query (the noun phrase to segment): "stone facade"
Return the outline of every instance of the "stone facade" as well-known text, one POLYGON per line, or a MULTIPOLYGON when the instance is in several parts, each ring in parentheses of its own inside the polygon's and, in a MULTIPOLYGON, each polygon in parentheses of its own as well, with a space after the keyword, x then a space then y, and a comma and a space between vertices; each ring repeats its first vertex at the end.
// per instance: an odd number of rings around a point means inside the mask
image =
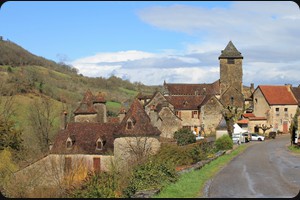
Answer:
POLYGON ((214 96, 212 96, 207 102, 206 104, 201 107, 200 114, 201 124, 204 124, 205 126, 204 128, 205 134, 211 134, 216 132, 216 128, 220 122, 222 118, 222 115, 221 111, 223 108, 223 106, 218 99, 214 96))
POLYGON ((154 154, 158 151, 160 147, 160 143, 158 139, 156 138, 135 136, 137 137, 128 137, 116 138, 114 141, 114 158, 117 163, 118 166, 123 166, 127 163, 130 164, 130 162, 134 162, 139 159, 141 159, 147 155, 154 154))
POLYGON ((266 117, 265 125, 272 125, 272 128, 268 131, 280 131, 286 133, 288 133, 289 128, 292 120, 296 112, 298 105, 298 103, 294 97, 290 89, 286 86, 258 86, 253 95, 253 99, 254 109, 253 114, 258 117, 266 117))
POLYGON ((107 117, 106 112, 107 114, 106 104, 102 103, 94 103, 94 106, 97 112, 97 122, 102 123, 106 123, 107 121, 107 117))
POLYGON ((97 122, 98 120, 98 115, 96 114, 82 114, 74 116, 74 121, 77 122, 97 122))

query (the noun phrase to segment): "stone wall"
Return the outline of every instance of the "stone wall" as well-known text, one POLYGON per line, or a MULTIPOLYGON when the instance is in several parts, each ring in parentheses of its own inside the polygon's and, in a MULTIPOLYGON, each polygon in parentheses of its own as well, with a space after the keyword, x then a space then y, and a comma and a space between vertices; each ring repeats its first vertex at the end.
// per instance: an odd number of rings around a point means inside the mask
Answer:
POLYGON ((109 155, 84 155, 80 154, 72 155, 63 155, 51 154, 16 172, 15 175, 16 180, 22 181, 26 181, 27 186, 32 188, 39 187, 44 187, 59 186, 59 184, 67 184, 62 182, 67 180, 65 179, 68 178, 68 181, 74 182, 82 181, 87 175, 89 171, 94 171, 93 164, 93 158, 100 158, 100 171, 109 171, 110 167, 114 160, 114 157, 109 155), (66 158, 71 158, 71 167, 72 171, 68 173, 66 170, 65 162, 66 158))
POLYGON ((155 154, 160 148, 160 143, 158 139, 157 138, 145 137, 140 137, 136 136, 138 137, 126 137, 116 138, 114 142, 114 156, 116 164, 123 167, 129 164, 129 167, 131 162, 134 162, 139 159, 141 159, 146 156, 144 155, 155 154))
POLYGON ((239 59, 233 59, 235 60, 235 64, 227 64, 227 59, 220 59, 220 83, 221 95, 231 86, 235 87, 239 92, 242 92, 242 79, 243 75, 242 64, 242 60, 241 58, 239 59))
POLYGON ((95 103, 94 106, 97 111, 97 121, 101 123, 106 123, 107 121, 107 112, 106 105, 103 103, 95 103))
POLYGON ((74 121, 77 122, 97 122, 97 114, 79 114, 81 115, 77 115, 74 117, 74 121))
POLYGON ((161 124, 158 128, 161 132, 161 137, 169 138, 173 138, 175 132, 182 128, 182 121, 167 107, 163 107, 159 113, 159 116, 161 120, 162 118, 161 124))
POLYGON ((204 128, 205 134, 209 134, 208 135, 215 133, 216 129, 216 128, 219 124, 222 118, 222 116, 221 112, 223 108, 223 105, 214 97, 212 97, 205 105, 201 107, 200 118, 203 124, 204 124, 204 128))

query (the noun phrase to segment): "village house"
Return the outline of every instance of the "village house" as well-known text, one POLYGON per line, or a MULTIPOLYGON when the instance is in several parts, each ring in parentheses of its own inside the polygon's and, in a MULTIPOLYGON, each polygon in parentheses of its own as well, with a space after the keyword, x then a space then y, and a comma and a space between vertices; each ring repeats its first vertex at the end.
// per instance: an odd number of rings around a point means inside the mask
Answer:
POLYGON ((290 85, 279 86, 271 85, 259 85, 255 90, 253 94, 253 103, 254 107, 253 114, 255 116, 249 117, 249 131, 258 132, 258 127, 264 125, 273 127, 268 131, 277 131, 285 133, 288 133, 291 122, 296 112, 298 106, 298 102, 293 93, 290 85))
POLYGON ((74 122, 70 122, 64 125, 55 137, 54 142, 50 150, 50 154, 25 168, 15 173, 16 177, 22 177, 29 180, 31 174, 39 174, 35 178, 37 186, 53 185, 57 183, 61 183, 66 177, 70 177, 73 181, 82 180, 87 176, 88 172, 109 171, 112 164, 119 167, 123 167, 131 161, 145 157, 146 154, 154 154, 159 150, 160 146, 159 137, 161 133, 158 129, 151 124, 150 119, 140 102, 135 98, 128 111, 123 113, 122 120, 107 120, 106 113, 106 101, 103 95, 99 94, 94 96, 89 89, 85 94, 77 109, 74 112, 74 122))
MULTIPOLYGON (((162 94, 157 94, 153 95, 152 99, 146 98, 140 95, 140 100, 143 104, 148 115, 149 115, 151 110, 155 112, 158 105, 164 105, 168 104, 169 109, 171 110, 170 115, 175 114, 181 121, 181 127, 178 120, 176 127, 181 128, 179 127, 187 128, 193 131, 197 134, 201 133, 207 135, 215 133, 216 129, 220 122, 222 117, 222 110, 228 106, 235 106, 244 111, 246 101, 249 108, 252 104, 252 100, 251 95, 253 90, 253 83, 250 88, 242 85, 242 78, 243 74, 242 65, 243 56, 241 54, 236 48, 231 41, 230 41, 219 57, 220 69, 220 79, 212 83, 195 84, 173 83, 167 83, 164 80, 162 94)), ((172 137, 171 129, 166 128, 163 134, 166 137, 172 137)), ((152 120, 152 125, 159 127, 157 124, 157 120, 152 120)), ((172 131, 176 130, 175 127, 172 131)))

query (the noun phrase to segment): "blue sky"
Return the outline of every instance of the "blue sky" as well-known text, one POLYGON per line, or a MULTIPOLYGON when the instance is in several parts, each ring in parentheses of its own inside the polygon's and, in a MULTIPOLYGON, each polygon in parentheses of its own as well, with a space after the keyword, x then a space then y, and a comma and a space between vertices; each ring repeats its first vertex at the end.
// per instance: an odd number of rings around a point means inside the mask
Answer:
POLYGON ((162 84, 164 80, 175 83, 211 83, 219 78, 219 62, 218 57, 227 44, 231 40, 244 57, 243 66, 243 85, 257 84, 281 84, 290 83, 297 87, 300 83, 300 42, 298 38, 300 34, 300 10, 295 2, 237 2, 171 1, 146 1, 140 2, 136 1, 62 2, 58 1, 40 2, 6 2, 0 9, 0 35, 20 45, 32 53, 58 62, 63 61, 77 68, 83 75, 93 77, 107 77, 114 75, 135 82, 141 82, 147 85, 153 85, 162 84))

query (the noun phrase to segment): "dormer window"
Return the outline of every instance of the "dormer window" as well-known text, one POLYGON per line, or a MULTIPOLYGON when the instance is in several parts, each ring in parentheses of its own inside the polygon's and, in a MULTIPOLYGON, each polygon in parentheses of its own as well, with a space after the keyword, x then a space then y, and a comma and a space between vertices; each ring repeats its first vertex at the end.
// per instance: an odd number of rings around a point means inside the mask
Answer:
POLYGON ((126 128, 129 130, 133 129, 135 122, 135 120, 133 119, 128 119, 126 128))
POLYGON ((96 142, 96 150, 102 150, 105 143, 105 141, 103 141, 100 137, 96 142))
POLYGON ((66 145, 67 149, 71 149, 73 144, 72 140, 69 136, 66 142, 66 145))

